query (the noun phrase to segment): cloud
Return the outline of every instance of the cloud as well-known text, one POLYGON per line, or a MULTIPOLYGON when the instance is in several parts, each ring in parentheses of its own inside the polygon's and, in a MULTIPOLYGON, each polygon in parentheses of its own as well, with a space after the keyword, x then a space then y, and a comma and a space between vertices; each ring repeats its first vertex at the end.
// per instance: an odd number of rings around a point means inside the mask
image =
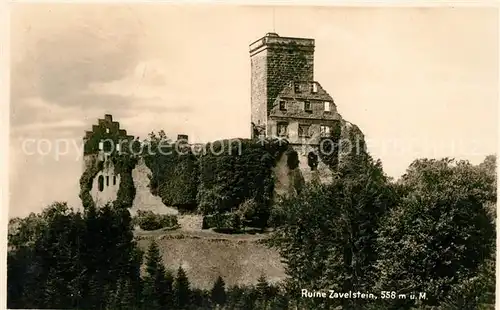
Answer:
POLYGON ((132 103, 129 99, 119 94, 112 95, 88 93, 89 84, 122 79, 138 61, 138 35, 142 32, 138 23, 128 23, 124 17, 130 16, 131 12, 127 8, 112 6, 81 6, 78 12, 63 5, 44 10, 28 6, 19 6, 13 11, 12 36, 12 48, 11 71, 11 125, 14 132, 33 130, 37 128, 49 129, 76 128, 89 116, 96 116, 108 110, 125 109, 132 103))
POLYGON ((80 128, 86 125, 83 121, 75 120, 60 120, 62 121, 58 121, 49 123, 34 123, 22 126, 15 128, 15 131, 19 132, 49 129, 57 129, 80 128))
POLYGON ((168 68, 164 61, 154 60, 141 61, 125 75, 122 79, 106 82, 96 82, 90 83, 86 93, 91 94, 110 96, 118 96, 126 98, 135 104, 130 105, 132 109, 149 110, 147 111, 155 110, 160 113, 180 113, 191 112, 194 100, 193 92, 185 92, 179 91, 180 85, 173 79, 169 80, 166 72, 168 68))

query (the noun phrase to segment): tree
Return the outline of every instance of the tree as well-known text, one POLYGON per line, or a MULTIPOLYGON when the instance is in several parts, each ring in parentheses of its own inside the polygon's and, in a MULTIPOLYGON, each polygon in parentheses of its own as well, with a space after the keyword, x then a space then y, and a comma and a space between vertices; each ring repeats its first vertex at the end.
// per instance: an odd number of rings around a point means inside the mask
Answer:
MULTIPOLYGON (((346 292, 350 290, 371 290, 375 277, 374 263, 377 257, 375 252, 376 232, 380 218, 392 204, 395 198, 391 187, 379 161, 374 161, 367 154, 358 156, 348 164, 343 164, 338 168, 343 178, 334 180, 331 185, 309 184, 299 197, 289 197, 284 199, 278 207, 287 211, 280 214, 282 224, 276 230, 270 245, 276 247, 284 259, 290 280, 291 294, 300 294, 300 288, 319 289, 330 289, 346 292)), ((343 307, 358 309, 366 301, 358 299, 322 300, 318 303, 331 302, 342 303, 343 307)), ((306 306, 318 308, 319 304, 306 306)))
POLYGON ((107 308, 111 310, 123 310, 134 309, 136 304, 136 297, 133 291, 133 288, 131 284, 129 279, 121 278, 118 283, 116 290, 111 294, 111 298, 107 308))
POLYGON ((186 274, 182 266, 179 266, 175 280, 174 286, 174 290, 176 305, 177 309, 185 309, 190 301, 190 284, 186 274))
POLYGON ((81 285, 84 281, 83 274, 84 270, 80 254, 82 248, 79 241, 83 238, 84 224, 80 213, 76 213, 68 207, 66 203, 55 202, 38 215, 32 215, 25 220, 21 220, 17 228, 12 231, 9 237, 10 252, 8 256, 9 269, 8 280, 9 294, 7 303, 24 308, 75 308, 81 301, 81 285))
POLYGON ((144 289, 144 306, 148 309, 167 309, 173 307, 173 282, 172 275, 166 271, 161 258, 159 248, 156 242, 153 240, 150 244, 148 249, 146 261, 146 273, 144 289))
POLYGON ((218 276, 211 291, 211 299, 214 304, 221 306, 225 304, 226 300, 225 282, 224 281, 221 276, 218 276))
POLYGON ((259 298, 263 300, 267 300, 269 297, 270 291, 270 287, 264 274, 261 274, 258 279, 258 282, 256 287, 259 295, 259 298))
MULTIPOLYGON (((379 257, 376 266, 380 276, 376 287, 380 289, 390 288, 401 293, 426 292, 427 299, 418 301, 424 305, 436 306, 443 302, 456 286, 477 274, 479 267, 492 252, 495 229, 485 207, 486 203, 497 198, 492 178, 483 171, 467 162, 445 158, 441 160, 417 160, 412 163, 400 182, 405 194, 398 205, 383 219, 377 242, 379 257)), ((402 309, 411 307, 414 301, 400 301, 393 306, 402 309)))
MULTIPOLYGON (((129 307, 122 305, 138 299, 140 282, 139 269, 142 260, 141 253, 133 240, 128 210, 118 209, 106 206, 98 210, 92 205, 82 214, 69 208, 66 203, 54 203, 40 214, 31 216, 19 223, 17 228, 11 230, 9 238, 10 251, 8 257, 8 295, 9 307, 24 308, 36 308, 97 309, 129 307), (107 303, 116 301, 116 296, 123 300, 120 305, 115 302, 114 306, 107 303)), ((137 308, 137 304, 133 304, 131 308, 137 308)))

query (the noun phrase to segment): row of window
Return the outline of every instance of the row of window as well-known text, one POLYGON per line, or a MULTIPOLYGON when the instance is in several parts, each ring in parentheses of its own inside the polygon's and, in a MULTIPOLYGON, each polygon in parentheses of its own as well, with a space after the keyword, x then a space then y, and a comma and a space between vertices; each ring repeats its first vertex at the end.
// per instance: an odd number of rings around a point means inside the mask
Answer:
MULTIPOLYGON (((310 91, 313 93, 317 93, 318 91, 318 87, 317 83, 313 82, 310 85, 310 91)), ((300 93, 302 90, 300 86, 302 85, 299 83, 294 83, 294 92, 296 93, 300 93)))
MULTIPOLYGON (((308 112, 312 112, 312 104, 310 101, 306 100, 304 101, 300 101, 300 104, 303 111, 308 112)), ((284 100, 280 100, 279 105, 279 109, 282 111, 286 111, 287 109, 287 102, 284 100)), ((330 112, 331 110, 331 105, 329 101, 325 101, 324 104, 324 111, 326 112, 330 112)))
MULTIPOLYGON (((104 185, 109 186, 109 176, 106 176, 104 180, 104 175, 100 175, 98 178, 98 189, 99 191, 103 191, 104 189, 104 185), (105 184, 104 181, 105 180, 106 180, 105 184)), ((113 176, 113 185, 116 185, 116 176, 113 176)))
MULTIPOLYGON (((299 124, 298 129, 298 136, 301 137, 309 137, 311 136, 310 129, 311 124, 299 124)), ((277 135, 280 137, 287 137, 288 135, 288 123, 284 122, 281 122, 277 124, 277 135)), ((330 135, 331 131, 331 126, 321 125, 320 128, 320 135, 324 136, 326 135, 330 135)))

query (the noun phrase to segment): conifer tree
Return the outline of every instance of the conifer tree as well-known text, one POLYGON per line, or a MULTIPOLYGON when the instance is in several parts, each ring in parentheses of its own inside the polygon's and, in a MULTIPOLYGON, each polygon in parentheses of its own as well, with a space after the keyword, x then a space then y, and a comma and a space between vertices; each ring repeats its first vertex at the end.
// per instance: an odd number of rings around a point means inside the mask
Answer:
POLYGON ((174 286, 174 290, 176 305, 177 309, 186 309, 190 300, 190 285, 189 280, 182 266, 179 266, 176 277, 174 286))
POLYGON ((157 243, 153 240, 151 242, 147 252, 146 265, 146 274, 144 288, 144 307, 148 309, 164 309, 171 308, 172 304, 172 290, 173 280, 171 274, 166 272, 165 268, 162 261, 157 243))
POLYGON ((213 303, 213 304, 221 306, 225 304, 226 300, 225 282, 224 281, 221 276, 218 276, 211 291, 211 299, 213 303))
POLYGON ((258 296, 258 301, 260 309, 266 309, 267 307, 269 297, 270 293, 270 287, 264 274, 260 274, 262 275, 258 278, 258 282, 256 286, 256 292, 258 296))

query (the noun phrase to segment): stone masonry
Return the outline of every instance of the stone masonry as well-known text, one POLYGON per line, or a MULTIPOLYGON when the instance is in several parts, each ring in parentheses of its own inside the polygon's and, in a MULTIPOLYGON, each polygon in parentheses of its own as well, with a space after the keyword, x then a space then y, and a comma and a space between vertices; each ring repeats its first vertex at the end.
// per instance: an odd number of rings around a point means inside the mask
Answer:
POLYGON ((328 166, 320 161, 318 152, 321 138, 330 136, 335 128, 340 128, 343 123, 334 101, 328 92, 314 78, 314 55, 315 43, 314 39, 282 37, 275 33, 269 33, 250 45, 251 73, 251 128, 252 138, 273 137, 279 137, 287 140, 298 153, 299 157, 299 168, 306 182, 316 178, 323 182, 329 182, 332 176, 328 166))

